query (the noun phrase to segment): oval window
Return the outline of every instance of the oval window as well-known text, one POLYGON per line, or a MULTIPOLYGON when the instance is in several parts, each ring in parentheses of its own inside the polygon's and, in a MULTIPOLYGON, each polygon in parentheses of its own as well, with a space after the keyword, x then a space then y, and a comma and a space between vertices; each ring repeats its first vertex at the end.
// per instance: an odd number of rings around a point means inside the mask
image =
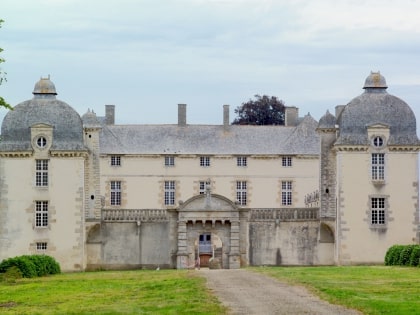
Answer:
POLYGON ((47 144, 47 142, 46 138, 41 136, 41 138, 40 136, 37 140, 37 146, 40 148, 45 148, 47 144))
POLYGON ((373 139, 373 143, 375 147, 382 147, 383 145, 383 138, 379 136, 377 136, 373 139))

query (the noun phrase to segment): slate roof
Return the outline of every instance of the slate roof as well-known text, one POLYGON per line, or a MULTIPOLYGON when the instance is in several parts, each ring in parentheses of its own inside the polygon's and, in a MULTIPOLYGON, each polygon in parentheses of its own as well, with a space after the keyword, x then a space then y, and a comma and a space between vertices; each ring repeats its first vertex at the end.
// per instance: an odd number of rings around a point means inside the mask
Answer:
POLYGON ((261 154, 286 155, 304 154, 315 155, 319 154, 319 137, 316 132, 317 122, 308 114, 297 127, 273 126, 230 125, 226 128, 222 125, 188 125, 184 126, 172 125, 105 125, 101 131, 100 138, 100 154, 203 154, 216 155, 220 154, 239 155, 257 155, 261 154))
POLYGON ((37 124, 46 124, 53 127, 53 140, 51 150, 86 150, 83 141, 83 132, 82 121, 78 113, 70 106, 64 102, 56 99, 56 92, 54 84, 47 78, 42 78, 35 85, 33 99, 25 101, 15 106, 13 110, 9 111, 2 122, 1 131, 2 140, 0 144, 0 151, 12 151, 31 150, 31 127, 37 124))

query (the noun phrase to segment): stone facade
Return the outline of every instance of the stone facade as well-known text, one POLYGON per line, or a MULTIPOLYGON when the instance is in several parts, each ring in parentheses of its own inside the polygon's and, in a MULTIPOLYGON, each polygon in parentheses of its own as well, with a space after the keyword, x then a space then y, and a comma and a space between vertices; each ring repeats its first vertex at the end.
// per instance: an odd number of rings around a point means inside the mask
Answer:
POLYGON ((54 256, 66 271, 105 269, 159 268, 192 268, 202 266, 233 269, 249 265, 319 265, 381 263, 388 247, 394 244, 418 243, 418 170, 417 161, 420 144, 416 134, 415 118, 407 104, 386 92, 385 79, 378 73, 372 73, 366 80, 364 93, 345 106, 337 106, 335 114, 326 113, 318 122, 309 115, 300 118, 296 107, 286 108, 286 126, 229 126, 229 106, 223 105, 223 125, 188 125, 186 104, 179 104, 178 125, 115 125, 115 105, 106 105, 105 116, 100 118, 90 110, 81 117, 67 104, 56 99, 56 90, 49 78, 41 79, 35 86, 33 99, 19 104, 3 120, 0 147, 0 259, 22 254, 45 253, 54 256))

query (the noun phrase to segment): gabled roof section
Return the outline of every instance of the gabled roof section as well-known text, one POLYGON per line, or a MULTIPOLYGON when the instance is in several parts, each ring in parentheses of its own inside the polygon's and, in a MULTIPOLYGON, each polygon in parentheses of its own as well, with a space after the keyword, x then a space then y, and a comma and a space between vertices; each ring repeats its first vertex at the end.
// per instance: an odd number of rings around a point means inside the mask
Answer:
POLYGON ((221 154, 244 155, 275 155, 318 154, 318 136, 316 132, 317 122, 311 117, 307 115, 297 127, 275 126, 264 126, 232 125, 226 128, 222 125, 189 125, 185 126, 171 125, 105 125, 100 134, 100 154, 203 154, 216 155, 221 154))

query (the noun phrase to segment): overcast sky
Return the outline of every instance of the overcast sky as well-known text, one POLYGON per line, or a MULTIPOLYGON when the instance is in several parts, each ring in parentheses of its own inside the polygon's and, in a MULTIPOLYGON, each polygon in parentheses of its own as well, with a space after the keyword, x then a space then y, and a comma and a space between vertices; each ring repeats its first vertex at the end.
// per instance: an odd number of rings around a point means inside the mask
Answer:
MULTIPOLYGON (((277 96, 287 105, 297 106, 301 115, 309 113, 317 120, 329 109, 333 114, 335 105, 345 104, 363 92, 362 87, 371 70, 381 72, 387 80, 388 92, 405 100, 420 118, 420 0, 288 0, 173 0, 0 0, 0 19, 6 20, 0 32, 0 46, 5 51, 0 55, 7 60, 1 67, 7 74, 8 82, 0 86, 0 95, 13 105, 31 98, 34 85, 40 78, 50 75, 56 86, 58 98, 73 106, 82 116, 90 107, 100 116, 104 115, 104 104, 116 104, 116 122, 121 124, 142 123, 156 124, 177 122, 177 103, 187 103, 187 122, 191 124, 222 124, 223 104, 230 104, 232 121, 234 108, 258 94, 277 96)), ((0 119, 7 111, 0 109, 0 119)))

